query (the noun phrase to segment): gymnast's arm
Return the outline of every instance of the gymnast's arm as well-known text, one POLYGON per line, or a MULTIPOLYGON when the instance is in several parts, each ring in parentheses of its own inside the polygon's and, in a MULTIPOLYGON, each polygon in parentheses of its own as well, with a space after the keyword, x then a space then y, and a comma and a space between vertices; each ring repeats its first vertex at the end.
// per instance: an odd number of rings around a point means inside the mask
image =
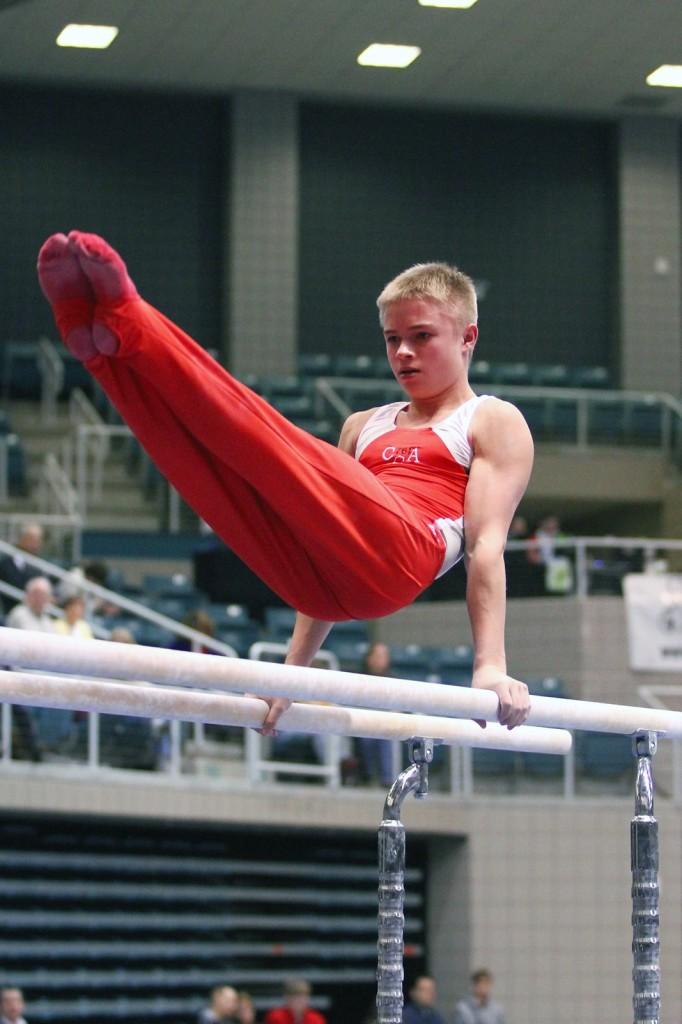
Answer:
MULTIPOLYGON (((310 666, 335 623, 312 618, 298 612, 285 663, 291 665, 310 666)), ((358 437, 362 428, 369 417, 375 410, 370 410, 353 413, 346 420, 342 428, 338 446, 342 450, 354 457, 358 437)), ((279 718, 291 704, 291 700, 284 698, 266 698, 270 708, 264 720, 261 732, 265 735, 271 735, 279 718)))
POLYGON ((467 570, 467 604, 474 645, 473 686, 493 690, 499 698, 499 722, 511 728, 526 720, 530 705, 527 686, 507 674, 504 636, 506 601, 504 550, 510 522, 529 481, 533 459, 533 442, 526 423, 519 410, 507 402, 491 399, 482 404, 472 422, 472 445, 474 454, 465 496, 465 562, 467 570))

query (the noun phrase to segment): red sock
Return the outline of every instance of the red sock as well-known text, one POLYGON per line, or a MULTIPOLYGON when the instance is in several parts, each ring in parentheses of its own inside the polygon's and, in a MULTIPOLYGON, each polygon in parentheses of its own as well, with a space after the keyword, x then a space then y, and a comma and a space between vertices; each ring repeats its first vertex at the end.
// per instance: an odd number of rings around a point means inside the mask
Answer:
POLYGON ((38 259, 38 274, 41 287, 52 308, 59 333, 67 347, 78 359, 88 360, 98 353, 92 337, 92 325, 95 297, 87 278, 83 273, 77 260, 69 250, 67 237, 62 234, 56 234, 47 239, 40 251, 38 259))

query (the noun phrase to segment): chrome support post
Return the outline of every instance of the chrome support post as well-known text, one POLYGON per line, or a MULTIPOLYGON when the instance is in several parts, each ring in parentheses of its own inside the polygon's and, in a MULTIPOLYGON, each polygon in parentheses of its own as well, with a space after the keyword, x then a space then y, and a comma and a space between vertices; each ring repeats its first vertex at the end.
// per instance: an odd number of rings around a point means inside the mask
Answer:
POLYGON ((631 822, 632 908, 633 949, 633 1010, 634 1024, 660 1024, 660 966, 658 866, 659 860, 658 824, 654 816, 654 784, 652 772, 652 760, 657 748, 657 735, 652 732, 644 732, 633 736, 633 753, 637 760, 635 795, 635 815, 631 822))
POLYGON ((378 836, 379 878, 377 997, 377 1024, 401 1024, 403 1004, 404 900, 405 848, 405 829, 400 819, 401 807, 406 797, 413 792, 416 798, 424 798, 428 792, 428 766, 433 760, 434 740, 412 739, 410 743, 411 766, 399 773, 388 794, 378 836))

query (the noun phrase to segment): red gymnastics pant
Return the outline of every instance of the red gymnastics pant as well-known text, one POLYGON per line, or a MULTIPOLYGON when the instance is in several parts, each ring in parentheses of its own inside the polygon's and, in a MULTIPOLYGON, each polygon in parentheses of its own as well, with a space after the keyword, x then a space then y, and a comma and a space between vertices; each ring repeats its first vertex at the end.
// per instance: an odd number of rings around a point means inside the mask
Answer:
POLYGON ((249 567, 291 606, 315 618, 330 621, 384 616, 410 603, 434 579, 442 564, 444 546, 421 517, 352 457, 293 425, 259 396, 233 378, 184 332, 143 300, 136 298, 95 307, 94 320, 105 324, 122 342, 116 356, 97 355, 85 363, 163 474, 195 510, 249 567))

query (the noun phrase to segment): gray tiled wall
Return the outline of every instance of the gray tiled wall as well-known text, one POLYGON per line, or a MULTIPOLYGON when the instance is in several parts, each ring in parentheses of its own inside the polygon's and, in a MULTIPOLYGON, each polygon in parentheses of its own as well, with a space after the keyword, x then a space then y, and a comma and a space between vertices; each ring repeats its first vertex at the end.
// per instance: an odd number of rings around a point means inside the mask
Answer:
POLYGON ((682 180, 680 164, 680 128, 675 120, 634 118, 624 120, 620 127, 619 185, 620 189, 620 275, 621 299, 621 373, 623 386, 635 389, 655 389, 678 392, 682 381, 682 287, 680 261, 682 246, 680 195, 682 180))
POLYGON ((232 102, 230 192, 225 264, 227 268, 226 292, 229 297, 228 366, 238 376, 250 373, 285 374, 294 371, 297 336, 298 146, 297 141, 297 104, 292 98, 277 94, 244 92, 235 95, 232 102))

